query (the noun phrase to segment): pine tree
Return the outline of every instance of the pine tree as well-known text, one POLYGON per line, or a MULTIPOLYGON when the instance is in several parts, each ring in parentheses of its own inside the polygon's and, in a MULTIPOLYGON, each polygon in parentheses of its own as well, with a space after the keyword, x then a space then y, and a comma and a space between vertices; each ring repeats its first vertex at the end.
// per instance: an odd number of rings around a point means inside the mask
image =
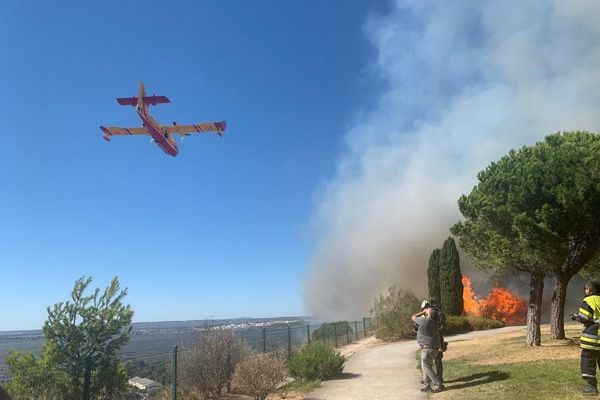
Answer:
POLYGON ((428 282, 428 295, 430 300, 433 300, 438 303, 440 302, 440 257, 441 249, 435 249, 430 256, 428 268, 427 272, 428 282))
POLYGON ((440 255, 440 270, 439 274, 440 304, 443 310, 449 315, 461 315, 463 311, 463 293, 462 274, 460 268, 460 263, 459 254, 454 239, 450 237, 444 243, 440 255))

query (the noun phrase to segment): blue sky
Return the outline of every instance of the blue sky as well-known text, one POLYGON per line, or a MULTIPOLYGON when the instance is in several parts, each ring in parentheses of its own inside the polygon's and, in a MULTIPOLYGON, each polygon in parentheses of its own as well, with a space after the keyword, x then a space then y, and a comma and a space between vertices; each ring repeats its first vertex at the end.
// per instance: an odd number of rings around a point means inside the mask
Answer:
POLYGON ((4 1, 0 6, 0 116, 2 156, 0 160, 0 208, 4 211, 0 233, 0 268, 3 284, 0 293, 0 330, 39 329, 46 317, 46 307, 67 299, 76 278, 92 275, 94 287, 103 287, 117 274, 139 321, 290 315, 303 313, 302 284, 316 242, 311 222, 316 195, 335 172, 338 155, 344 147, 344 134, 358 110, 372 106, 379 83, 367 66, 375 53, 363 30, 369 15, 387 12, 388 1, 367 2, 359 0, 299 1, 252 1, 142 1, 86 3, 73 2, 4 1), (133 108, 119 106, 114 98, 136 94, 139 80, 144 80, 148 94, 167 95, 173 103, 151 108, 154 117, 164 124, 227 120, 228 129, 223 139, 215 135, 188 137, 180 146, 180 155, 173 159, 144 137, 119 137, 105 143, 97 126, 140 126, 133 108))
POLYGON ((475 185, 477 173, 512 149, 541 140, 545 135, 564 130, 598 131, 600 124, 600 8, 592 1, 459 0, 450 2, 422 0, 330 0, 184 1, 174 4, 155 1, 105 2, 98 4, 9 0, 0 3, 0 147, 0 205, 3 211, 0 232, 0 271, 4 283, 0 292, 0 330, 39 328, 46 317, 46 307, 67 298, 76 278, 92 275, 95 286, 104 287, 116 274, 128 290, 136 321, 169 320, 310 314, 326 319, 359 318, 367 314, 374 298, 393 284, 425 297, 427 258, 449 235, 448 228, 461 218, 455 201, 475 185), (228 120, 225 138, 209 135, 186 138, 176 159, 166 155, 146 137, 118 137, 106 143, 98 126, 140 126, 133 108, 118 106, 114 97, 135 95, 139 81, 143 79, 149 94, 168 95, 173 103, 150 109, 163 124, 228 120))

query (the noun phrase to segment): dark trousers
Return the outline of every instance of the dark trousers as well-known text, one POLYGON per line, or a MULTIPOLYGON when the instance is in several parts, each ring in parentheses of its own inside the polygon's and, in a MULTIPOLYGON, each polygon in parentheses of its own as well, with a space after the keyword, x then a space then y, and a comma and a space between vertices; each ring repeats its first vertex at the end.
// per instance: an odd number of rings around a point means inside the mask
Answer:
POLYGON ((442 334, 440 334, 440 340, 441 348, 437 356, 434 361, 435 367, 435 371, 441 383, 443 384, 444 379, 443 378, 443 353, 446 349, 446 346, 444 346, 444 338, 442 334))
POLYGON ((600 367, 600 351, 584 349, 582 349, 581 357, 580 362, 582 378, 590 385, 595 387, 597 386, 596 371, 596 366, 600 367))
POLYGON ((443 385, 444 380, 443 377, 443 360, 442 362, 443 357, 443 353, 444 352, 440 351, 434 360, 436 374, 443 385))

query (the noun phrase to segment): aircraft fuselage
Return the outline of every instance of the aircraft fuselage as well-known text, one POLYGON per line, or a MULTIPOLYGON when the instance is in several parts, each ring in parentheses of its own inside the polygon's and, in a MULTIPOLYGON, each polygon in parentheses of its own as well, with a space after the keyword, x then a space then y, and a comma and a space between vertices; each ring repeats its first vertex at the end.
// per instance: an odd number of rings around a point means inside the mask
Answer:
POLYGON ((147 111, 143 108, 138 107, 136 110, 141 119, 144 126, 148 130, 154 141, 164 152, 174 157, 179 153, 178 148, 175 140, 164 130, 164 131, 160 128, 160 124, 149 115, 147 111))

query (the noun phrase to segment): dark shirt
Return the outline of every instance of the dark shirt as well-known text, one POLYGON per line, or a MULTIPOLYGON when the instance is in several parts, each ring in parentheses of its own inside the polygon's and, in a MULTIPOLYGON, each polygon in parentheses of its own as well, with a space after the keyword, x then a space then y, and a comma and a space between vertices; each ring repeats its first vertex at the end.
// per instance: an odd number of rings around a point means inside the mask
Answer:
POLYGON ((433 319, 421 316, 417 318, 415 322, 418 326, 417 335, 417 343, 421 346, 425 346, 429 348, 436 349, 440 349, 440 343, 439 326, 438 322, 433 319))

